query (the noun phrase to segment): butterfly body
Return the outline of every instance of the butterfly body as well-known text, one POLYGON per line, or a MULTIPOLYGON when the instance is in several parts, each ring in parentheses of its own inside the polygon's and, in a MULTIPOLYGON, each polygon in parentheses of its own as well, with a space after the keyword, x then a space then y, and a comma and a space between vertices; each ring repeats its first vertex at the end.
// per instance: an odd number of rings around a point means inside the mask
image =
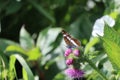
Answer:
POLYGON ((68 48, 73 48, 81 46, 80 45, 80 44, 79 40, 76 39, 70 36, 66 31, 62 30, 63 37, 65 42, 66 43, 68 48))

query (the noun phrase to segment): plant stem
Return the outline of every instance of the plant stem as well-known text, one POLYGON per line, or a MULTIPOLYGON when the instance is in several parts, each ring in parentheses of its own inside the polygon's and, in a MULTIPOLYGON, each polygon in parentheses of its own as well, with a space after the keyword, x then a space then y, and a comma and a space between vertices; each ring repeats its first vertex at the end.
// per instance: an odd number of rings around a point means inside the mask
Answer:
POLYGON ((84 58, 86 62, 88 62, 91 67, 95 70, 96 70, 96 71, 104 80, 108 80, 104 74, 96 67, 92 61, 85 57, 84 58))

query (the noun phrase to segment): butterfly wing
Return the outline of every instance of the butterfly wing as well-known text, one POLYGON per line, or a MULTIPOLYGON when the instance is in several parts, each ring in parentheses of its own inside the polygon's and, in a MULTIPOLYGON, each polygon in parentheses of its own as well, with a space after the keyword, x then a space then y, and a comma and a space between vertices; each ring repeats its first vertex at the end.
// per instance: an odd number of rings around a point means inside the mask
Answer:
POLYGON ((66 37, 64 37, 64 40, 67 45, 68 48, 71 48, 76 46, 66 37))
POLYGON ((66 31, 62 30, 62 35, 63 33, 64 40, 66 43, 68 48, 72 48, 80 46, 80 44, 79 40, 76 39, 71 37, 66 31))
POLYGON ((72 39, 75 44, 74 45, 76 44, 76 46, 80 46, 81 45, 80 41, 74 38, 72 38, 72 39))

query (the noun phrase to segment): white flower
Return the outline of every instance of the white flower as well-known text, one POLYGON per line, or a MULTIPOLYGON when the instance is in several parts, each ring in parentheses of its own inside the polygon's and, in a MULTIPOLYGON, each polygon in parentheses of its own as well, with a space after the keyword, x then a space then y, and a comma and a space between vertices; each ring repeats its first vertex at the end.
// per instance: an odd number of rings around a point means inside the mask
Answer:
POLYGON ((98 35, 101 36, 105 35, 104 34, 104 28, 105 24, 109 25, 109 27, 113 27, 115 24, 115 20, 110 17, 111 16, 106 15, 96 20, 95 23, 93 27, 92 36, 94 37, 98 37, 98 35))
POLYGON ((113 27, 115 24, 115 20, 109 16, 107 15, 106 15, 102 17, 105 22, 110 26, 108 27, 113 27))
POLYGON ((97 35, 103 36, 104 34, 104 24, 105 26, 103 19, 101 18, 99 19, 97 19, 93 27, 92 35, 95 36, 99 36, 97 35))

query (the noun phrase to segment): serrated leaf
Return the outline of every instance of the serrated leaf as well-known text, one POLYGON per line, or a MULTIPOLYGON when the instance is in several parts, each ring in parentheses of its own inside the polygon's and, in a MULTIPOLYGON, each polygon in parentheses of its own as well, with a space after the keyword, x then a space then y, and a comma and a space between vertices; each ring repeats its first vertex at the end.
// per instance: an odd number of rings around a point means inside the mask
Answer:
POLYGON ((119 59, 120 55, 119 52, 120 54, 120 47, 116 44, 109 40, 105 39, 103 39, 104 43, 105 44, 103 44, 108 56, 114 67, 118 68, 119 70, 120 68, 120 57, 119 59))
POLYGON ((112 62, 112 65, 116 68, 120 70, 120 57, 119 59, 120 55, 120 35, 113 29, 107 26, 105 26, 105 33, 104 37, 100 38, 103 40, 103 45, 111 62, 112 62))
POLYGON ((24 26, 23 26, 20 31, 20 44, 24 49, 28 50, 33 48, 34 46, 34 41, 30 35, 25 29, 24 26))
POLYGON ((113 42, 119 46, 120 48, 120 34, 114 30, 115 29, 108 27, 106 24, 104 31, 104 38, 105 38, 113 42))

